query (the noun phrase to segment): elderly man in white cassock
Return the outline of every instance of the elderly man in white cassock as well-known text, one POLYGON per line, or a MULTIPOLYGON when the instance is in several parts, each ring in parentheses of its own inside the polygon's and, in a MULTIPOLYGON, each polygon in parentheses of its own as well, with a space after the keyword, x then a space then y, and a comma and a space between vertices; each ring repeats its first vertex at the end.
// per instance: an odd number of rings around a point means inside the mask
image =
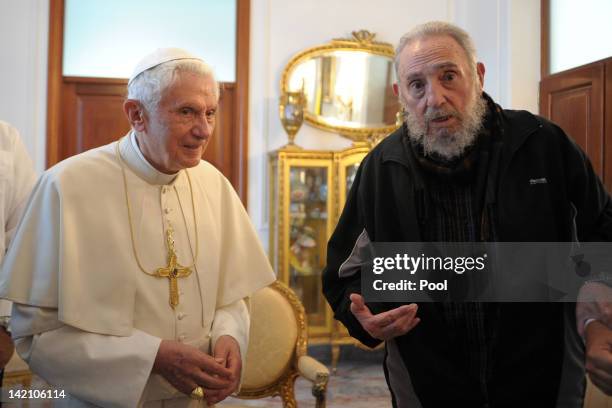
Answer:
MULTIPOLYGON (((160 49, 142 60, 129 80, 124 110, 133 130, 118 141, 72 157, 47 170, 36 186, 6 258, 0 283, 0 296, 13 301, 12 332, 18 353, 28 362, 32 371, 66 394, 71 406, 144 407, 199 407, 218 402, 237 390, 246 353, 249 328, 248 295, 274 281, 273 273, 246 212, 229 182, 211 165, 200 159, 215 127, 219 90, 212 71, 202 60, 179 49, 160 49)), ((54 400, 64 407, 67 400, 54 400)))

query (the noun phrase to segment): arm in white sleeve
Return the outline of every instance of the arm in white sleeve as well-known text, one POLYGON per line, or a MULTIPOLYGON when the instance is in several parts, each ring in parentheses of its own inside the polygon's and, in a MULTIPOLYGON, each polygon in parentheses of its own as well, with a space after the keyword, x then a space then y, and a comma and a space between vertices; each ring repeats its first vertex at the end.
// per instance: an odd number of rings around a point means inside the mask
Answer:
MULTIPOLYGON (((13 133, 13 137, 10 142, 12 145, 9 151, 12 156, 12 172, 9 177, 8 189, 3 197, 4 203, 1 207, 5 210, 4 218, 5 222, 3 234, 0 235, 4 237, 3 248, 7 249, 15 231, 37 177, 31 160, 15 129, 10 126, 9 131, 13 133)), ((0 301, 0 317, 11 316, 11 302, 2 298, 0 301)), ((0 253, 0 260, 4 258, 4 253, 0 253)))
POLYGON ((45 309, 15 304, 13 310, 12 322, 18 333, 14 333, 16 347, 19 354, 29 365, 32 371, 56 388, 64 391, 74 397, 98 405, 108 407, 133 407, 137 406, 149 377, 161 340, 142 331, 134 329, 132 335, 124 337, 105 335, 87 332, 63 324, 57 320, 57 313, 55 309, 45 309), (40 325, 49 327, 60 326, 41 333, 19 337, 19 327, 42 327, 40 325), (29 325, 24 325, 24 319, 30 320, 29 325))
POLYGON ((238 343, 240 349, 243 371, 245 366, 249 335, 250 316, 248 307, 245 299, 242 299, 216 310, 211 332, 212 339, 212 349, 214 352, 214 346, 219 338, 224 335, 228 335, 234 338, 238 343))
POLYGON ((4 299, 0 299, 0 317, 12 316, 11 315, 11 310, 12 302, 8 300, 4 299))
POLYGON ((3 198, 6 200, 4 207, 6 212, 5 216, 6 224, 4 227, 5 231, 5 248, 7 248, 12 238, 37 178, 32 161, 29 156, 25 147, 17 134, 14 139, 14 143, 12 151, 13 159, 13 165, 10 186, 7 196, 3 198))

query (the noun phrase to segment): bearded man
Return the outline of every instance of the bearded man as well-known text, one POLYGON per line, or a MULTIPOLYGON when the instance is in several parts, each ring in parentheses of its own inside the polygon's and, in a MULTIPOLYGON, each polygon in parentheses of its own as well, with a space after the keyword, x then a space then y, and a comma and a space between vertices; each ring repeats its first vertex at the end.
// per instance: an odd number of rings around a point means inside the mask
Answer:
POLYGON ((2 296, 13 301, 12 332, 17 350, 33 371, 58 390, 59 406, 150 407, 201 407, 224 399, 238 388, 248 343, 249 317, 246 297, 275 280, 273 273, 244 208, 227 179, 210 164, 200 160, 214 130, 220 90, 210 67, 197 57, 179 49, 160 49, 141 60, 129 81, 124 110, 133 130, 119 140, 68 159, 46 171, 34 190, 5 261, 0 286, 2 296))
POLYGON ((364 262, 361 249, 374 242, 570 242, 574 232, 580 241, 612 240, 612 203, 582 150, 554 124, 524 111, 502 110, 483 90, 485 66, 477 61, 473 42, 465 31, 449 23, 431 22, 418 26, 401 38, 396 54, 397 84, 393 85, 406 114, 403 126, 380 143, 362 162, 339 222, 329 242, 327 264, 323 277, 323 291, 337 318, 345 324, 353 337, 372 347, 386 340, 385 372, 395 407, 582 407, 585 387, 584 346, 578 332, 586 328, 587 365, 594 383, 608 393, 612 391, 611 331, 597 319, 608 321, 595 305, 576 322, 576 304, 451 302, 408 304, 363 303, 360 268, 364 262), (544 177, 548 184, 534 186, 529 180, 544 177))

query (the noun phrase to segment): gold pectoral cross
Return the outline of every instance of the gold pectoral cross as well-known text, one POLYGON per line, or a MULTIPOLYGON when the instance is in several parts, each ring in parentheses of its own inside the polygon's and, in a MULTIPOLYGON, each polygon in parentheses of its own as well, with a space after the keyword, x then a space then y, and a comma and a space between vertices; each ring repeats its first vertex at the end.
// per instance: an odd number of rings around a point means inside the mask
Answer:
POLYGON ((158 268, 155 276, 168 278, 170 287, 169 289, 170 293, 169 299, 170 305, 173 309, 179 304, 178 280, 176 279, 189 276, 192 272, 191 268, 180 265, 177 261, 177 257, 174 246, 174 241, 172 235, 172 230, 170 227, 167 231, 168 255, 168 267, 158 268))

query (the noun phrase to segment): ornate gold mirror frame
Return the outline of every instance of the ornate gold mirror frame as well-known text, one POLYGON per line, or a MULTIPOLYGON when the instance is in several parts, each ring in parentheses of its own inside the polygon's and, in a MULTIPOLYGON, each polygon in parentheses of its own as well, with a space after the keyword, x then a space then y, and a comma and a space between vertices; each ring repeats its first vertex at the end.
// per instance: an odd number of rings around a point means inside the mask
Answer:
MULTIPOLYGON (((351 39, 333 39, 330 43, 306 49, 293 56, 283 71, 280 86, 282 95, 295 90, 290 88, 291 76, 297 67, 309 60, 323 56, 328 56, 337 51, 359 52, 377 56, 382 56, 388 58, 392 64, 394 57, 394 50, 392 45, 388 43, 375 41, 375 34, 365 30, 353 31, 351 39)), ((317 115, 305 108, 304 113, 304 120, 316 128, 337 133, 356 142, 370 142, 390 133, 396 129, 398 125, 389 123, 383 126, 371 127, 367 125, 361 126, 344 126, 332 123, 321 116, 317 115)), ((397 104, 397 110, 393 104, 393 120, 395 120, 395 115, 399 108, 399 103, 393 102, 397 104)))

